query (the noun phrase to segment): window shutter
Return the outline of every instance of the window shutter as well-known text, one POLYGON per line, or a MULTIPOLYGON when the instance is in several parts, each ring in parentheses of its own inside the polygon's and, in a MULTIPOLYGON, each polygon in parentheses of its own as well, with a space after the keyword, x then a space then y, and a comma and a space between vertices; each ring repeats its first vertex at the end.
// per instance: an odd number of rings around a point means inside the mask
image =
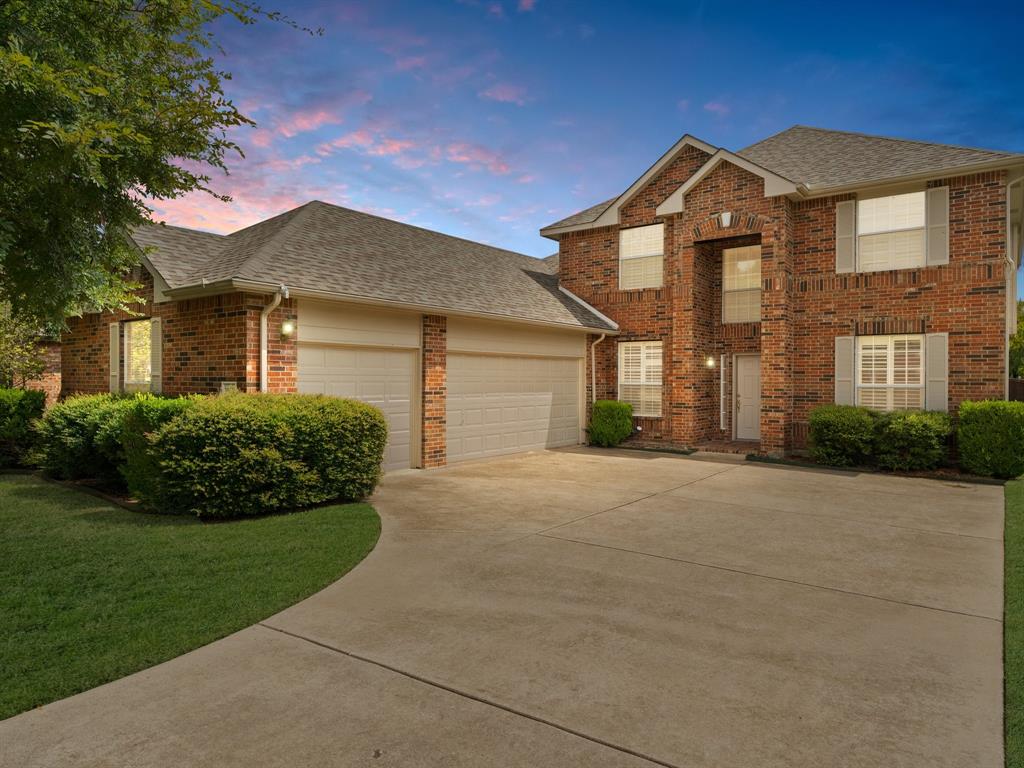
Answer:
POLYGON ((926 229, 927 233, 926 250, 926 265, 949 264, 949 186, 927 189, 926 212, 926 229))
POLYGON ((849 200, 836 203, 836 234, 835 238, 836 268, 836 273, 847 273, 855 271, 856 232, 856 200, 849 200))
POLYGON ((926 372, 926 399, 925 406, 926 410, 941 411, 948 411, 948 333, 934 333, 927 335, 925 360, 926 372))
POLYGON ((836 336, 835 341, 835 403, 842 405, 853 405, 855 401, 854 392, 854 372, 855 368, 854 361, 855 337, 851 336, 836 336))
POLYGON ((151 340, 151 353, 150 390, 154 393, 162 393, 162 325, 161 318, 155 317, 150 320, 151 340))
POLYGON ((109 323, 109 392, 120 392, 120 322, 109 323))

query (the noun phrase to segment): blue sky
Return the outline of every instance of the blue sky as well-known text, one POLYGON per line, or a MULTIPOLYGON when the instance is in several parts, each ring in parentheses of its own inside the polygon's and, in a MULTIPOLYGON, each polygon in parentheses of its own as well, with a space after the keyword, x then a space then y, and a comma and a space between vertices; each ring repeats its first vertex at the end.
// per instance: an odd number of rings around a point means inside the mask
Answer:
POLYGON ((324 29, 323 37, 310 37, 281 24, 221 24, 222 66, 234 75, 227 92, 260 126, 235 134, 247 157, 231 161, 231 177, 214 177, 214 187, 235 197, 229 205, 200 194, 157 205, 157 216, 168 222, 226 233, 315 198, 542 257, 558 247, 536 234, 541 226, 622 191, 685 132, 734 150, 798 123, 816 126, 1024 152, 1024 92, 1018 25, 999 21, 1017 18, 1017 4, 954 4, 898 2, 870 3, 559 2, 555 0, 436 0, 428 2, 278 2, 267 3, 303 24, 324 29))

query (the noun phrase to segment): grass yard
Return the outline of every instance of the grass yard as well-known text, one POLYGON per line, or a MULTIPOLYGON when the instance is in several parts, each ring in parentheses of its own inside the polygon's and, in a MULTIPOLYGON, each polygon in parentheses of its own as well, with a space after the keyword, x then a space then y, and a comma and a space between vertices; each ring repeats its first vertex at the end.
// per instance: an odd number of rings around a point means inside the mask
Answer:
POLYGON ((294 514, 216 523, 127 511, 90 496, 24 475, 0 475, 0 622, 0 719, 96 686, 169 659, 263 619, 328 585, 361 561, 373 549, 380 531, 380 519, 369 504, 335 505, 294 514))
POLYGON ((1006 765, 1010 768, 1024 768, 1024 479, 1008 482, 1005 488, 1005 576, 1004 591, 1005 608, 1004 617, 1005 731, 1006 765))

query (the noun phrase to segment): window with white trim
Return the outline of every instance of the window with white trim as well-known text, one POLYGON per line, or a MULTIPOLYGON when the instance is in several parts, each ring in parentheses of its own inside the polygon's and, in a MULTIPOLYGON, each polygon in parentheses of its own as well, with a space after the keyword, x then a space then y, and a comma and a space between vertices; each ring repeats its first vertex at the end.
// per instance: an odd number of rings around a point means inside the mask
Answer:
POLYGON ((858 405, 879 410, 918 410, 924 408, 925 396, 925 343, 923 335, 901 335, 897 336, 857 336, 856 373, 856 401, 858 405))
POLYGON ((724 249, 722 258, 723 280, 723 292, 722 317, 723 323, 756 322, 760 320, 761 302, 761 247, 757 245, 724 249))
POLYGON ((922 191, 857 201, 857 248, 858 270, 863 272, 921 267, 925 265, 926 243, 926 193, 922 191))
POLYGON ((662 341, 645 341, 643 342, 623 342, 618 344, 618 400, 632 404, 634 416, 660 417, 662 405, 662 341))
POLYGON ((619 289, 657 288, 663 286, 664 238, 664 224, 657 224, 620 230, 619 257, 619 289))
POLYGON ((123 323, 123 379, 125 391, 148 391, 151 385, 152 377, 152 323, 150 319, 130 321, 123 323))

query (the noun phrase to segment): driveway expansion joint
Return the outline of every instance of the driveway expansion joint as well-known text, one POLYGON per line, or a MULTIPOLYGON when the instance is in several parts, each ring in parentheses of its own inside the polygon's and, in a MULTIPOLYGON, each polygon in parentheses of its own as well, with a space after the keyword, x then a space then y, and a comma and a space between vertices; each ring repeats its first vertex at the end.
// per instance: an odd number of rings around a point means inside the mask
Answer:
POLYGON ((310 644, 357 661, 365 663, 429 686, 452 694, 558 730, 562 732, 632 757, 666 768, 684 768, 681 766, 600 738, 548 719, 487 698, 431 679, 377 660, 329 644, 264 622, 259 622, 255 626, 310 644))

